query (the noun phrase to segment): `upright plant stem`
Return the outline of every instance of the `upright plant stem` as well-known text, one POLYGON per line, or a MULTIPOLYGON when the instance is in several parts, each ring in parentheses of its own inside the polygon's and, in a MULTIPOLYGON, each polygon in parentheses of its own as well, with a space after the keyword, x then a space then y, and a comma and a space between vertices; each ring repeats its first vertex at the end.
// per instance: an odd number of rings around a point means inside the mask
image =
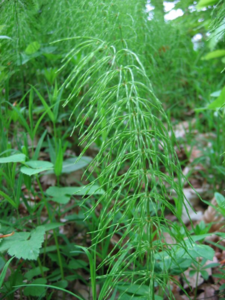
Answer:
MULTIPOLYGON (((58 261, 59 263, 61 275, 62 279, 64 279, 64 271, 62 261, 61 255, 60 251, 59 246, 57 235, 55 231, 56 230, 53 230, 53 234, 57 250, 58 261)), ((53 222, 53 217, 50 210, 49 209, 48 204, 46 200, 45 196, 43 192, 42 187, 39 180, 37 176, 36 175, 36 179, 40 190, 42 194, 43 200, 45 204, 45 206, 47 210, 50 221, 53 222)))
POLYGON ((20 32, 20 26, 18 12, 18 0, 14 0, 14 11, 16 27, 17 31, 16 42, 16 52, 18 56, 20 64, 20 73, 21 77, 22 91, 22 95, 24 95, 24 76, 22 64, 22 56, 20 52, 21 50, 20 32))

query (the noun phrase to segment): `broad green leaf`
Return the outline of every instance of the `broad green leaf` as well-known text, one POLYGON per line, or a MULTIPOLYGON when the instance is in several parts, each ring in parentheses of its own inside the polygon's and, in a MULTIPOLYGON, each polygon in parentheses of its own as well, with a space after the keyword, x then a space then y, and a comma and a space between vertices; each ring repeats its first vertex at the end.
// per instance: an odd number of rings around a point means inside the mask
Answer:
POLYGON ((54 167, 52 163, 47 161, 29 161, 25 163, 27 164, 26 165, 30 166, 29 167, 23 166, 20 171, 24 174, 31 176, 50 169, 54 169, 52 168, 54 167))
POLYGON ((36 53, 29 55, 28 55, 25 53, 21 53, 20 58, 19 56, 17 60, 16 63, 18 66, 26 64, 27 62, 37 57, 41 56, 41 53, 37 52, 36 53))
POLYGON ((224 87, 221 92, 218 98, 207 106, 207 109, 211 109, 213 110, 220 109, 225 103, 225 87, 224 87))
POLYGON ((214 255, 214 251, 210 246, 197 244, 195 243, 190 242, 188 243, 187 244, 188 248, 187 250, 192 257, 195 258, 199 257, 206 258, 208 260, 213 260, 214 255))
MULTIPOLYGON (((123 283, 125 284, 120 284, 116 286, 118 290, 123 291, 126 293, 134 295, 141 296, 141 298, 139 297, 136 299, 148 299, 149 291, 149 286, 145 285, 131 284, 123 283)), ((158 299, 158 300, 163 298, 160 297, 156 298, 158 299)), ((131 297, 130 295, 129 297, 131 297)), ((132 298, 133 300, 133 297, 132 298)))
POLYGON ((44 278, 38 278, 33 281, 32 284, 39 284, 40 286, 26 286, 24 290, 24 294, 25 296, 40 297, 40 296, 44 297, 46 293, 46 288, 45 286, 41 286, 42 284, 45 285, 47 282, 48 281, 44 278))
MULTIPOLYGON (((176 255, 176 258, 180 258, 195 259, 198 257, 200 257, 204 258, 208 260, 212 260, 214 256, 214 250, 210 247, 206 245, 198 244, 194 242, 191 240, 186 240, 184 241, 185 245, 182 247, 181 247, 178 245, 174 247, 175 252, 171 253, 171 255, 176 255)), ((158 255, 163 260, 164 258, 168 259, 168 256, 170 259, 170 257, 167 252, 163 251, 160 253, 154 256, 156 257, 158 255), (161 253, 163 252, 166 252, 162 254, 164 255, 162 257, 161 253)))
POLYGON ((33 41, 35 42, 30 43, 27 47, 25 51, 26 54, 30 55, 35 53, 40 49, 40 45, 37 41, 33 41))
POLYGON ((219 91, 216 91, 210 94, 211 97, 219 97, 221 93, 222 90, 217 90, 219 91))
POLYGON ((32 160, 31 161, 27 161, 26 164, 27 165, 32 168, 36 169, 45 168, 45 169, 48 168, 53 168, 53 164, 50 162, 46 161, 42 161, 36 160, 38 161, 32 160))
POLYGON ((223 195, 219 193, 216 192, 215 195, 216 200, 219 207, 220 208, 224 211, 225 211, 225 199, 223 195))
POLYGON ((73 187, 51 187, 46 191, 47 195, 51 196, 54 198, 52 200, 58 203, 64 204, 69 202, 70 198, 70 196, 75 195, 83 196, 84 195, 90 195, 94 194, 97 195, 101 194, 101 195, 105 193, 103 189, 99 188, 99 186, 95 185, 91 186, 73 187))
POLYGON ((212 52, 209 53, 203 57, 204 60, 208 60, 216 58, 225 56, 225 50, 219 49, 221 50, 216 50, 212 52))
MULTIPOLYGON (((130 294, 122 293, 120 297, 119 295, 119 300, 147 300, 149 299, 148 295, 144 296, 139 296, 137 297, 132 295, 132 297, 130 294)), ((157 296, 159 295, 154 295, 154 300, 163 300, 163 297, 157 296)))
MULTIPOLYGON (((82 158, 77 161, 77 157, 70 158, 63 161, 62 174, 68 174, 70 173, 78 170, 85 167, 86 166, 92 161, 92 159, 91 157, 83 156, 82 158)), ((46 174, 52 174, 55 172, 50 170, 51 171, 47 171, 46 174)))
POLYGON ((62 204, 67 204, 70 200, 70 196, 63 195, 61 196, 54 196, 51 200, 57 203, 62 204))
MULTIPOLYGON (((170 269, 170 274, 173 275, 178 275, 182 273, 188 269, 191 265, 192 263, 192 259, 184 258, 179 258, 181 259, 177 259, 177 261, 173 261, 171 260, 172 263, 169 269, 170 269)), ((162 263, 162 268, 165 265, 163 261, 162 263)))
POLYGON ((6 263, 0 275, 0 289, 2 286, 3 282, 6 275, 7 270, 10 263, 13 259, 15 257, 13 257, 9 259, 6 263))
POLYGON ((37 174, 46 170, 47 169, 33 169, 26 167, 22 167, 20 170, 22 173, 27 175, 30 176, 37 174))
POLYGON ((25 162, 26 157, 25 155, 21 153, 22 154, 17 154, 6 157, 4 157, 0 158, 0 163, 4 163, 19 162, 25 162))
POLYGON ((78 269, 86 267, 88 264, 88 263, 82 260, 76 259, 78 260, 72 259, 69 263, 69 265, 68 265, 70 269, 78 269))
POLYGON ((23 258, 23 259, 36 260, 38 257, 41 246, 44 240, 45 229, 44 226, 40 226, 33 230, 29 233, 25 232, 15 233, 14 235, 4 239, 0 245, 0 252, 3 252, 7 250, 7 251, 9 255, 17 257, 18 259, 23 258))
MULTIPOLYGON (((37 268, 34 268, 25 273, 24 277, 28 280, 30 281, 33 277, 40 275, 41 273, 40 267, 35 267, 37 268)), ((43 266, 42 267, 42 271, 45 272, 49 270, 50 269, 43 266)))
POLYGON ((45 229, 45 231, 47 231, 52 230, 64 225, 65 224, 61 223, 53 222, 54 223, 50 223, 43 225, 45 229))
POLYGON ((154 254, 154 258, 163 262, 170 263, 171 259, 172 256, 177 258, 177 260, 180 259, 184 258, 189 259, 195 259, 198 257, 202 257, 207 259, 208 260, 212 260, 214 255, 214 250, 210 247, 206 245, 197 244, 191 240, 184 240, 185 244, 181 247, 180 245, 175 245, 172 250, 171 254, 167 252, 169 251, 164 251, 154 254))
POLYGON ((51 46, 47 47, 42 47, 40 50, 42 54, 52 53, 57 50, 57 47, 51 46))
MULTIPOLYGON (((132 297, 130 294, 122 293, 120 297, 118 298, 121 300, 131 300, 129 299, 136 300, 148 300, 148 297, 147 296, 143 297, 144 296, 138 297, 136 297, 132 295, 132 297)), ((160 299, 157 299, 155 295, 155 300, 162 300, 164 299, 160 297, 160 299)))
POLYGON ((66 288, 68 285, 68 281, 66 280, 61 280, 53 284, 53 286, 62 288, 66 288))
POLYGON ((211 263, 206 265, 201 269, 205 269, 214 268, 222 265, 219 263, 211 263))
POLYGON ((211 236, 212 234, 213 233, 208 233, 208 234, 194 235, 191 237, 194 242, 202 240, 206 238, 207 237, 211 236))
POLYGON ((200 270, 200 272, 202 276, 205 280, 208 280, 209 275, 207 271, 203 270, 200 270))
POLYGON ((51 252, 53 252, 57 251, 57 247, 54 245, 50 246, 45 247, 45 249, 41 249, 40 252, 40 254, 51 252))
POLYGON ((68 222, 69 221, 82 221, 86 218, 85 217, 84 213, 80 211, 78 214, 74 213, 76 214, 66 215, 65 218, 68 222))
POLYGON ((196 5, 197 9, 201 9, 205 7, 214 5, 214 4, 218 3, 218 0, 200 0, 197 5, 197 7, 196 5))

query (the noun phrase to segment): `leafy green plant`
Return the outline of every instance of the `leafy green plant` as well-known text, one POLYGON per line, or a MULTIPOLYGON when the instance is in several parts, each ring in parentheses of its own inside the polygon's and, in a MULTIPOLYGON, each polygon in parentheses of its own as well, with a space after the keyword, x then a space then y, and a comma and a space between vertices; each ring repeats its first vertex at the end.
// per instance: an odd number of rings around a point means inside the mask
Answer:
MULTIPOLYGON (((202 48, 195 52, 190 38, 199 31, 204 35, 208 29, 207 24, 197 21, 211 12, 211 8, 200 12, 190 12, 189 1, 180 1, 174 4, 183 10, 184 16, 171 23, 163 20, 163 1, 159 4, 161 12, 154 11, 154 19, 149 21, 145 9, 146 1, 96 1, 31 1, 1 1, 0 32, 1 61, 0 72, 0 107, 2 115, 9 117, 0 119, 2 141, 0 149, 0 178, 2 185, 0 191, 3 206, 1 222, 3 233, 15 228, 15 235, 1 241, 0 248, 2 255, 9 254, 25 260, 16 262, 18 271, 14 272, 2 289, 5 298, 11 300, 15 289, 20 288, 20 293, 30 298, 55 299, 54 288, 64 292, 71 287, 70 282, 78 280, 92 291, 93 299, 160 299, 166 296, 173 298, 170 283, 174 275, 181 274, 191 266, 200 272, 194 260, 203 258, 212 259, 213 249, 201 244, 210 229, 201 223, 193 229, 195 235, 191 238, 181 219, 183 206, 182 177, 178 159, 174 150, 175 140, 172 132, 171 117, 184 118, 187 109, 192 111, 200 100, 203 107, 211 90, 219 90, 223 85, 222 79, 217 85, 218 74, 211 72, 211 60, 200 60, 208 52, 202 48), (164 238, 165 232, 174 238, 174 244, 167 243, 164 238), (170 212, 177 218, 177 223, 168 221, 166 216, 170 212), (73 180, 69 186, 63 179, 70 174, 73 180), (50 177, 57 178, 56 186, 51 186, 50 177), (71 173, 79 170, 83 177, 71 173), (28 281, 24 288, 23 282, 24 278, 28 281), (66 231, 71 228, 72 236, 66 231)), ((218 136, 223 125, 218 126, 211 111, 197 113, 198 131, 217 130, 218 136)), ((77 293, 68 292, 75 297, 82 299, 77 293)), ((219 152, 210 156, 211 163, 219 152)), ((213 177, 212 181, 216 184, 218 179, 213 177)), ((199 5, 205 5, 206 1, 201 1, 199 5)), ((201 44, 206 45, 206 37, 201 44)), ((220 167, 218 158, 216 166, 220 167)))
MULTIPOLYGON (((172 178, 174 172, 179 172, 175 163, 176 160, 164 126, 161 120, 155 117, 156 112, 160 113, 162 119, 167 120, 160 104, 152 92, 144 68, 136 54, 127 49, 117 50, 100 39, 87 39, 77 38, 83 49, 88 53, 76 67, 70 77, 65 81, 64 86, 71 84, 71 79, 76 82, 71 95, 68 101, 78 94, 80 89, 89 81, 90 88, 77 105, 75 110, 79 110, 78 106, 90 95, 90 103, 84 105, 80 115, 78 126, 82 129, 87 118, 91 117, 93 120, 91 124, 81 135, 82 143, 87 141, 83 153, 100 135, 102 141, 99 153, 93 161, 90 166, 100 165, 102 170, 97 179, 106 192, 93 206, 92 211, 102 202, 104 208, 100 216, 96 237, 93 246, 93 254, 97 250, 96 246, 104 241, 104 243, 116 233, 119 223, 124 229, 120 241, 113 249, 112 253, 116 251, 116 255, 107 255, 103 260, 100 266, 107 265, 109 269, 106 280, 97 299, 102 299, 109 296, 111 290, 126 278, 131 284, 135 284, 135 275, 130 268, 130 264, 137 264, 141 256, 147 253, 146 264, 147 268, 142 271, 142 285, 150 276, 149 289, 149 298, 154 299, 154 283, 163 284, 154 271, 155 261, 154 253, 160 250, 163 244, 154 244, 153 238, 160 236, 160 219, 163 219, 163 212, 165 208, 171 209, 180 221, 182 205, 182 193, 178 185, 160 172, 160 164, 164 165, 172 178), (166 192, 164 188, 165 182, 178 192, 179 198, 174 209, 162 195, 166 192), (99 72, 100 67, 102 71, 97 84, 91 85, 92 73, 99 72), (159 220, 156 209, 151 212, 150 207, 154 207, 156 202, 160 205, 162 214, 159 220), (93 107, 97 107, 100 100, 101 105, 96 116, 91 116, 93 107), (128 170, 124 175, 118 175, 126 164, 130 164, 128 170), (88 69, 89 61, 96 55, 95 62, 88 69), (101 58, 98 54, 100 50, 105 54, 101 58), (79 73, 84 67, 86 70, 83 75, 79 73), (158 145, 163 145, 161 152, 158 145), (123 66, 124 56, 126 64, 123 66), (118 213, 123 210, 122 216, 118 213), (128 239, 129 243, 124 241, 128 239)), ((77 47, 72 51, 73 55, 81 50, 77 47)), ((97 261, 94 256, 92 261, 97 261)))

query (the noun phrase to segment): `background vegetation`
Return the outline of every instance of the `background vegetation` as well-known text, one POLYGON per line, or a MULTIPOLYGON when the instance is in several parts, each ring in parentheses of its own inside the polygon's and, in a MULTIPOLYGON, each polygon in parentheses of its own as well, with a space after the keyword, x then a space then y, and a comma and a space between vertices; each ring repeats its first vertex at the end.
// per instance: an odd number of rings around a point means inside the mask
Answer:
POLYGON ((225 54, 224 41, 224 2, 216 0, 185 1, 82 0, 52 1, 38 0, 4 1, 0 2, 0 107, 1 111, 0 126, 0 190, 1 206, 0 265, 2 272, 0 277, 1 299, 155 299, 197 299, 206 288, 211 282, 223 291, 224 272, 218 262, 223 260, 224 188, 225 169, 223 165, 224 139, 224 127, 223 106, 225 102, 224 73, 225 54), (171 13, 181 13, 180 17, 168 21, 171 13), (198 213, 194 214, 190 206, 194 206, 198 213), (166 11, 171 4, 171 12, 166 11), (197 198, 198 204, 191 198, 197 198))

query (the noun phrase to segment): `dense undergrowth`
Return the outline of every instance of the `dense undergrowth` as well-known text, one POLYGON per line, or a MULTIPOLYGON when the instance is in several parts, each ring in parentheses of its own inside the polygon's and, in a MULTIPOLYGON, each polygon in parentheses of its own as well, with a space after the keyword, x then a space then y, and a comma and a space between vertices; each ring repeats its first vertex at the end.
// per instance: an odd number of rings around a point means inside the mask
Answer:
MULTIPOLYGON (((218 6, 191 13, 189 8, 195 1, 182 1, 175 4, 186 12, 182 17, 167 23, 159 11, 149 20, 145 1, 118 0, 92 1, 30 1, 3 1, 0 5, 0 58, 0 107, 1 111, 0 128, 1 139, 0 148, 1 215, 0 264, 2 271, 0 281, 2 299, 76 299, 174 299, 173 285, 179 286, 184 296, 197 298, 197 288, 193 290, 183 272, 190 268, 208 280, 204 263, 214 258, 214 249, 204 243, 210 227, 194 224, 190 218, 191 227, 187 228, 182 215, 191 214, 183 190, 186 184, 195 188, 190 172, 184 176, 182 172, 196 142, 190 129, 195 119, 194 129, 200 134, 212 133, 212 148, 205 148, 200 157, 194 163, 200 163, 207 168, 200 171, 202 180, 210 185, 211 191, 223 193, 224 183, 223 177, 224 125, 222 112, 217 109, 223 105, 224 78, 218 57, 222 57, 222 33, 219 38, 217 29, 224 25, 220 9, 224 9, 221 1, 213 1, 218 6), (189 124, 186 139, 176 138, 172 130, 173 126, 184 120, 189 124), (213 61, 208 59, 207 32, 211 27, 216 39, 210 44, 213 61), (195 51, 191 38, 200 31, 202 39, 195 51), (215 19, 214 25, 209 26, 209 17, 212 12, 215 19), (216 101, 212 103, 211 94, 216 91, 216 101), (185 149, 183 158, 179 157, 181 146, 185 149)), ((217 193, 217 202, 223 214, 223 196, 217 193)))

